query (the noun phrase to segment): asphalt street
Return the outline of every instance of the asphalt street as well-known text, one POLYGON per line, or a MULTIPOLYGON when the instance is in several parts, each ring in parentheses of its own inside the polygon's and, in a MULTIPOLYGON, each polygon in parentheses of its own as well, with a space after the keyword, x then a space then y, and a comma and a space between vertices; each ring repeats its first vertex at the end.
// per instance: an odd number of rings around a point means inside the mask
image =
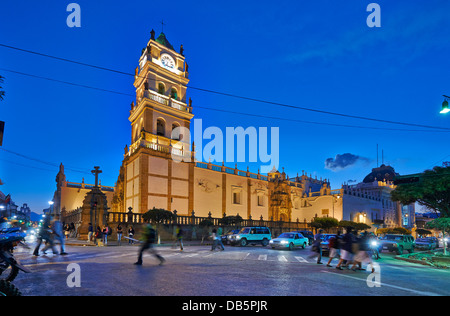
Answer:
POLYGON ((313 257, 309 259, 310 249, 276 250, 259 246, 237 247, 226 246, 225 251, 210 251, 210 246, 186 246, 182 252, 169 246, 161 246, 155 248, 166 260, 163 265, 148 252, 144 257, 144 263, 141 267, 133 264, 137 258, 138 246, 110 246, 106 247, 78 246, 67 246, 68 256, 48 254, 37 257, 31 256, 31 250, 18 249, 15 256, 23 264, 34 272, 27 274, 20 272, 14 283, 25 296, 143 296, 318 296, 322 295, 343 296, 373 296, 450 295, 450 271, 410 263, 394 259, 392 254, 382 254, 382 259, 375 262, 379 265, 375 274, 365 271, 338 270, 334 268, 337 263, 337 258, 332 263, 333 267, 326 267, 327 258, 323 258, 324 265, 318 265, 313 257))

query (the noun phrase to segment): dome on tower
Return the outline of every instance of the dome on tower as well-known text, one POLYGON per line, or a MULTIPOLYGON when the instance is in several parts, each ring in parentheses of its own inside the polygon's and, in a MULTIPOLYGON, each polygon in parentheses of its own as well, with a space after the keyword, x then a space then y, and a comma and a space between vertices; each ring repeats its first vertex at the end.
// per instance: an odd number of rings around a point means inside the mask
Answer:
POLYGON ((168 40, 163 32, 161 32, 161 33, 156 40, 156 42, 157 42, 168 48, 168 49, 175 50, 168 40))
POLYGON ((381 166, 377 168, 373 168, 371 173, 366 176, 363 181, 365 183, 370 183, 376 181, 374 180, 381 181, 385 180, 388 181, 394 181, 395 177, 399 175, 400 174, 396 173, 393 167, 382 164, 381 166))

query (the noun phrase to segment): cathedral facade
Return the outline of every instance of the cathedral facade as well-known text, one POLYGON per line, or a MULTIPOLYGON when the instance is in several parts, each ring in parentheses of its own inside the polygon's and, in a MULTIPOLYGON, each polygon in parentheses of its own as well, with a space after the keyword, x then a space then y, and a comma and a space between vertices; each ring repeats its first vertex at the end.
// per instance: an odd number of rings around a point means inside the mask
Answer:
POLYGON ((144 213, 154 207, 176 212, 180 215, 189 215, 221 217, 225 215, 239 215, 245 218, 290 221, 297 220, 293 213, 294 208, 301 205, 300 200, 313 192, 330 192, 328 181, 315 179, 304 175, 289 179, 284 172, 274 169, 266 175, 215 164, 195 161, 195 145, 183 137, 183 131, 189 130, 193 114, 192 102, 186 95, 189 74, 182 47, 177 53, 163 32, 156 38, 152 30, 150 40, 143 50, 135 74, 136 102, 131 104, 129 120, 131 124, 131 145, 125 148, 124 158, 117 183, 111 211, 126 212, 130 209, 137 213, 144 213))
POLYGON ((163 32, 156 38, 153 30, 150 41, 143 50, 135 74, 136 103, 131 104, 129 119, 131 126, 131 145, 125 147, 124 157, 112 201, 110 212, 125 212, 144 213, 153 208, 160 208, 175 212, 180 215, 221 218, 225 215, 240 215, 243 219, 310 222, 316 217, 333 217, 339 220, 349 220, 368 224, 379 223, 383 226, 401 226, 401 206, 390 202, 389 193, 394 187, 385 179, 372 179, 371 183, 357 186, 343 186, 337 190, 331 190, 330 183, 327 179, 319 179, 309 176, 303 171, 295 177, 289 178, 285 173, 274 168, 267 175, 229 167, 223 164, 214 164, 195 160, 195 146, 183 133, 189 129, 194 116, 192 102, 186 95, 189 73, 182 46, 177 53, 163 32))

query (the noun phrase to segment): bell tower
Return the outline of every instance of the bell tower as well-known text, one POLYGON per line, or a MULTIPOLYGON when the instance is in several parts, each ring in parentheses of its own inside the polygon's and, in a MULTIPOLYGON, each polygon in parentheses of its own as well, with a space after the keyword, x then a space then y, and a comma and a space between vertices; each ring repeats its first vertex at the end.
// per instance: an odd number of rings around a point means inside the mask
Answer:
POLYGON ((188 69, 182 46, 177 52, 162 32, 156 39, 155 32, 151 30, 151 37, 146 46, 142 50, 138 66, 135 70, 134 85, 136 92, 136 99, 131 105, 130 114, 128 118, 131 124, 131 139, 130 146, 125 147, 124 158, 116 188, 116 195, 112 208, 126 213, 130 208, 135 213, 144 213, 154 207, 185 212, 193 205, 192 194, 192 178, 194 166, 193 160, 194 154, 190 149, 190 124, 193 117, 191 100, 187 99, 188 69))
MULTIPOLYGON (((171 140, 184 142, 177 127, 190 129, 190 121, 193 116, 191 102, 186 100, 186 92, 188 81, 188 67, 185 61, 182 44, 178 53, 167 39, 163 32, 155 40, 155 33, 152 29, 150 40, 142 51, 138 66, 135 71, 136 104, 132 103, 129 119, 132 127, 131 144, 131 149, 139 139, 164 146, 176 146, 171 140)), ((184 139, 185 144, 176 147, 181 150, 189 150, 189 140, 184 139)))

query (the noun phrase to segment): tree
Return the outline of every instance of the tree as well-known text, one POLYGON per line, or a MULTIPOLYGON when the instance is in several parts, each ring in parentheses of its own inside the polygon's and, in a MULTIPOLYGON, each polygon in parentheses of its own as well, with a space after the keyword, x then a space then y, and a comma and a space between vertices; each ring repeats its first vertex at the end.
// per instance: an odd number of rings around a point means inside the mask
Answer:
POLYGON ((431 170, 424 171, 419 177, 420 180, 417 182, 397 185, 396 189, 391 192, 391 198, 393 201, 397 201, 405 205, 411 204, 415 202, 441 214, 441 217, 450 217, 450 167, 440 167, 436 166, 431 170))
POLYGON ((380 228, 376 230, 377 234, 395 234, 406 235, 410 235, 411 233, 411 231, 403 227, 396 227, 392 228, 380 228))
POLYGON ((243 218, 239 215, 235 215, 237 216, 226 216, 220 219, 219 220, 219 224, 223 225, 224 226, 231 226, 235 225, 238 226, 243 220, 243 218))
POLYGON ((318 229, 323 229, 327 231, 331 228, 338 227, 339 223, 337 219, 330 217, 317 217, 311 222, 310 226, 315 228, 318 229))
POLYGON ((358 223, 353 221, 341 220, 338 225, 340 227, 346 227, 344 228, 351 227, 358 231, 362 230, 366 230, 371 228, 372 227, 364 223, 358 223))
POLYGON ((153 222, 151 223, 160 224, 169 221, 173 220, 176 216, 171 212, 164 209, 158 209, 154 207, 154 208, 143 214, 143 219, 146 220, 153 222))
MULTIPOLYGON (((0 86, 0 101, 3 101, 4 100, 5 92, 2 87, 1 84, 0 86)), ((5 82, 4 81, 4 77, 3 77, 0 75, 0 85, 1 83, 5 82)))
POLYGON ((433 221, 429 222, 426 224, 426 228, 439 230, 443 233, 444 241, 444 255, 446 255, 446 245, 447 243, 445 239, 445 236, 450 234, 450 218, 448 217, 443 217, 435 219, 433 221))

